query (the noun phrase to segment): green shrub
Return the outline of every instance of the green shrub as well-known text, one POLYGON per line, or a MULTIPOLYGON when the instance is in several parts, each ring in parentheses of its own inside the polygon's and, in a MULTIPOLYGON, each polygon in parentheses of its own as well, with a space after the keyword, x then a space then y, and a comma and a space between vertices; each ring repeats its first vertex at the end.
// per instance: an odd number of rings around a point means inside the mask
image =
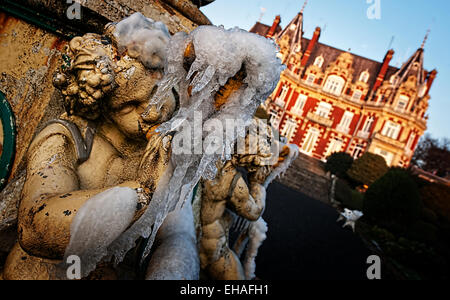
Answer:
POLYGON ((401 232, 407 229, 408 226, 420 219, 422 210, 422 204, 416 184, 407 171, 400 169, 392 169, 371 185, 365 194, 363 210, 366 218, 379 225, 395 232, 401 232))
POLYGON ((437 214, 445 218, 450 221, 450 187, 441 184, 433 183, 428 183, 421 187, 420 191, 420 195, 424 205, 433 211, 437 214))
POLYGON ((388 171, 388 167, 384 158, 381 156, 367 152, 361 156, 361 157, 354 161, 351 167, 347 172, 347 174, 352 180, 361 184, 369 186, 382 176, 388 171))
POLYGON ((327 161, 325 165, 325 170, 330 172, 340 178, 345 178, 346 174, 346 173, 350 168, 351 167, 353 162, 353 158, 348 154, 344 152, 338 152, 331 154, 327 159, 327 161))
POLYGON ((344 180, 338 179, 336 183, 335 196, 336 200, 342 203, 344 207, 349 209, 363 211, 363 201, 364 195, 355 190, 352 189, 344 180))
POLYGON ((411 225, 405 233, 405 234, 409 239, 428 244, 432 244, 436 242, 437 238, 438 230, 436 227, 429 223, 422 221, 417 221, 411 225))
POLYGON ((346 201, 346 199, 347 199, 351 198, 351 194, 352 190, 346 182, 346 181, 339 179, 336 181, 335 192, 335 196, 336 200, 342 203, 346 201))

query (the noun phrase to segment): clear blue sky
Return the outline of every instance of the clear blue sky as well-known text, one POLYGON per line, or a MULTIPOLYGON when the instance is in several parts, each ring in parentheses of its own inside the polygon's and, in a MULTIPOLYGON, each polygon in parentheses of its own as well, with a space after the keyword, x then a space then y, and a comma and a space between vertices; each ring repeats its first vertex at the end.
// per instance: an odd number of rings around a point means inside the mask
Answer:
MULTIPOLYGON (((430 93, 431 97, 429 113, 428 130, 434 137, 450 137, 450 24, 450 1, 446 0, 310 0, 304 12, 304 27, 305 37, 310 38, 316 26, 322 27, 321 42, 343 50, 351 49, 352 52, 381 62, 384 57, 394 35, 394 40, 391 47, 396 51, 390 65, 399 66, 420 46, 427 31, 430 27, 431 32, 425 47, 425 69, 430 70, 436 68, 439 72, 430 93), (368 19, 367 11, 376 1, 380 1, 381 13, 381 19, 368 19)), ((227 28, 238 27, 249 30, 260 17, 262 6, 266 11, 260 22, 267 24, 272 24, 274 17, 279 14, 282 20, 282 27, 286 26, 299 11, 303 5, 303 0, 216 0, 215 2, 202 8, 205 15, 216 25, 223 25, 227 28)))

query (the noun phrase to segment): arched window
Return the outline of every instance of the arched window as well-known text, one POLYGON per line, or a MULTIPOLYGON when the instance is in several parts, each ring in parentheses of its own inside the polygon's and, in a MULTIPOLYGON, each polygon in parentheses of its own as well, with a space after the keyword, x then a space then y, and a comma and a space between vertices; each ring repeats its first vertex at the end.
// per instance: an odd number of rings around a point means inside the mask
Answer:
POLYGON ((370 73, 369 75, 368 71, 365 71, 360 74, 360 79, 358 79, 362 82, 367 83, 370 77, 370 73))
POLYGON ((324 58, 322 56, 318 56, 318 58, 317 56, 314 62, 314 65, 320 68, 323 66, 324 58))
POLYGON ((345 80, 341 77, 336 75, 332 75, 330 76, 329 76, 326 82, 324 87, 324 91, 331 93, 335 95, 340 96, 344 87, 345 83, 345 80))

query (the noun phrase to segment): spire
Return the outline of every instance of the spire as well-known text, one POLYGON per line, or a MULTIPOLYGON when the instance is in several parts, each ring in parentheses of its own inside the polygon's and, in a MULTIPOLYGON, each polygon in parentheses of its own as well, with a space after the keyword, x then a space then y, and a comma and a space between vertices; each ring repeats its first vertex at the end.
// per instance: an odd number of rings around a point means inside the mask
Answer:
POLYGON ((289 43, 288 48, 288 52, 285 57, 286 59, 282 62, 288 61, 289 57, 295 52, 300 52, 302 49, 301 45, 303 34, 303 12, 299 12, 294 18, 275 38, 279 41, 287 36, 289 43))
POLYGON ((308 0, 305 0, 305 1, 302 8, 300 12, 300 14, 303 14, 304 10, 306 7, 308 3, 308 0))
POLYGON ((406 63, 404 63, 400 69, 395 73, 396 79, 397 87, 406 80, 410 75, 415 75, 417 79, 417 85, 420 86, 425 82, 425 72, 423 68, 423 64, 424 52, 423 48, 419 48, 409 59, 406 63))
POLYGON ((429 35, 431 30, 429 29, 428 29, 423 41, 422 46, 421 44, 421 49, 424 49, 427 39, 428 41, 429 35))

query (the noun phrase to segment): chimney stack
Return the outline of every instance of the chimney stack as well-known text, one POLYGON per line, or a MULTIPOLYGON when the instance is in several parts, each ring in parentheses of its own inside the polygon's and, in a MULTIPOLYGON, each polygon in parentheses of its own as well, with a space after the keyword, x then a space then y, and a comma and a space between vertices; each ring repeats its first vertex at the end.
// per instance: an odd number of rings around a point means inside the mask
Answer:
POLYGON ((428 75, 427 82, 427 90, 425 95, 429 95, 428 94, 435 79, 437 74, 438 73, 436 69, 432 70, 428 75))
POLYGON ((372 92, 376 92, 376 91, 381 85, 385 77, 390 62, 393 57, 394 53, 395 53, 394 50, 390 49, 387 53, 385 57, 381 68, 375 83, 373 87, 372 92))
POLYGON ((273 24, 266 36, 268 38, 272 38, 275 33, 276 30, 281 21, 281 19, 280 15, 277 15, 274 20, 273 24))
POLYGON ((315 31, 312 38, 309 43, 307 48, 304 54, 303 55, 301 62, 301 67, 304 67, 308 61, 313 49, 319 38, 321 33, 321 29, 320 27, 316 27, 315 31))

